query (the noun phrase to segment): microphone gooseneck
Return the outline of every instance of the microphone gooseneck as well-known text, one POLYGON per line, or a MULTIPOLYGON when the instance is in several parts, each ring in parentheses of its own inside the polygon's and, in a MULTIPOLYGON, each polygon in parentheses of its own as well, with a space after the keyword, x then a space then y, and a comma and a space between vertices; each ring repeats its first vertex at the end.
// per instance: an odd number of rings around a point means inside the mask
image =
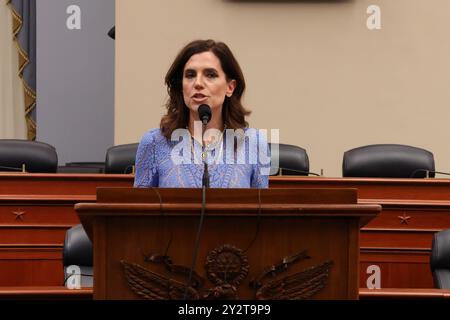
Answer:
POLYGON ((4 166, 0 166, 0 171, 6 170, 7 171, 12 171, 23 172, 23 166, 22 168, 14 167, 4 166))
MULTIPOLYGON (((202 126, 202 139, 203 141, 203 137, 206 127, 206 126, 211 119, 212 115, 211 109, 209 105, 205 104, 203 104, 198 107, 198 113, 203 125, 202 126)), ((208 165, 206 159, 206 152, 204 144, 202 147, 203 150, 202 155, 202 159, 204 166, 204 170, 202 180, 202 187, 210 188, 209 187, 209 180, 208 165)))
MULTIPOLYGON (((202 180, 202 203, 199 223, 193 253, 191 266, 189 270, 189 274, 188 281, 185 287, 184 298, 186 301, 187 295, 188 287, 191 286, 193 271, 195 267, 196 262, 199 248, 201 232, 205 213, 206 207, 206 189, 209 188, 209 179, 208 166, 206 158, 206 150, 203 144, 202 160, 204 165, 204 170, 202 180)), ((202 122, 202 141, 207 124, 211 119, 212 114, 211 109, 208 105, 204 104, 199 106, 198 111, 199 117, 202 122)))
POLYGON ((211 187, 210 186, 209 175, 208 169, 208 165, 205 160, 204 165, 204 171, 202 179, 202 187, 207 188, 211 187))

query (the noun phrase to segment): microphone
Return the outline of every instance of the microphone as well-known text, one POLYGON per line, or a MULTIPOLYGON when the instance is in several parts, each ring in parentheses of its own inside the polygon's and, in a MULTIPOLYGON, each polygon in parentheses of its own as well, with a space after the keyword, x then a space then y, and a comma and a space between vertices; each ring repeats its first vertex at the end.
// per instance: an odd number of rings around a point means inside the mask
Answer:
POLYGON ((135 165, 131 165, 127 166, 124 170, 123 174, 135 174, 135 165))
MULTIPOLYGON (((416 173, 423 172, 425 172, 425 178, 430 178, 430 173, 437 174, 450 175, 450 173, 437 171, 434 171, 426 169, 417 169, 413 171, 409 178, 415 178, 416 173)), ((422 177, 417 177, 420 178, 422 177)))
POLYGON ((203 104, 198 107, 198 111, 199 117, 203 124, 204 125, 205 125, 211 120, 212 114, 210 106, 206 105, 207 104, 203 104))
POLYGON ((0 166, 0 170, 11 171, 25 172, 24 169, 24 167, 20 168, 16 167, 0 166))

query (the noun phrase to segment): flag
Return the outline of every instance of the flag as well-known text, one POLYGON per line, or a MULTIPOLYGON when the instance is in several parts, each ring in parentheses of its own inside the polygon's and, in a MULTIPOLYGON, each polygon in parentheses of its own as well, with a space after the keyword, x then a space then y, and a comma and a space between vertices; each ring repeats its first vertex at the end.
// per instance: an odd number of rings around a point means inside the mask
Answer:
POLYGON ((19 55, 19 64, 18 69, 19 75, 22 80, 24 89, 24 101, 25 117, 27 128, 27 136, 29 140, 36 140, 36 0, 5 0, 10 9, 13 17, 13 35, 19 55))
POLYGON ((13 19, 10 11, 4 1, 0 1, 0 6, 0 139, 26 139, 27 133, 25 117, 24 98, 24 91, 19 74, 19 62, 17 50, 14 44, 12 31, 13 19))

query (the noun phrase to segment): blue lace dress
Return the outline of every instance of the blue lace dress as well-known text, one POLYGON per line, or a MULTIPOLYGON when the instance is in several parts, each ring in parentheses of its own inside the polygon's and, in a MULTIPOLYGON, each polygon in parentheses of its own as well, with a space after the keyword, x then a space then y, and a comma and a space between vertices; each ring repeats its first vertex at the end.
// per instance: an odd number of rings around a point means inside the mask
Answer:
MULTIPOLYGON (((162 135, 160 129, 152 129, 144 135, 137 150, 135 167, 136 171, 134 183, 134 187, 191 188, 201 188, 204 166, 202 162, 202 146, 189 136, 185 136, 176 141, 169 140, 162 135)), ((235 139, 222 138, 215 148, 206 153, 211 188, 267 188, 270 165, 270 152, 267 146, 267 138, 257 129, 244 129, 245 136, 256 138, 257 144, 252 143, 248 139, 240 140, 245 142, 240 145, 246 147, 239 149, 235 139), (238 157, 237 150, 245 150, 238 157), (233 141, 227 145, 227 141, 233 141)), ((227 134, 222 134, 225 138, 231 130, 226 130, 227 134)))

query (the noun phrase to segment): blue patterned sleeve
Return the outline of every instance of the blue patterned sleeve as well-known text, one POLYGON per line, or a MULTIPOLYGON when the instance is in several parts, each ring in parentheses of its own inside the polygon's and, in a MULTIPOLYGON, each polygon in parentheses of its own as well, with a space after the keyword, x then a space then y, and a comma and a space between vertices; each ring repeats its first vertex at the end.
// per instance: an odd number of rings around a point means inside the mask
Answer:
POLYGON ((158 147, 155 139, 159 129, 154 129, 147 132, 143 137, 138 147, 136 156, 135 169, 135 174, 134 187, 138 188, 145 187, 158 187, 158 171, 156 159, 156 148, 158 147))
POLYGON ((258 151, 257 164, 254 165, 253 168, 251 180, 251 188, 268 188, 269 184, 270 160, 270 152, 267 140, 267 131, 263 130, 257 130, 258 144, 258 151))

